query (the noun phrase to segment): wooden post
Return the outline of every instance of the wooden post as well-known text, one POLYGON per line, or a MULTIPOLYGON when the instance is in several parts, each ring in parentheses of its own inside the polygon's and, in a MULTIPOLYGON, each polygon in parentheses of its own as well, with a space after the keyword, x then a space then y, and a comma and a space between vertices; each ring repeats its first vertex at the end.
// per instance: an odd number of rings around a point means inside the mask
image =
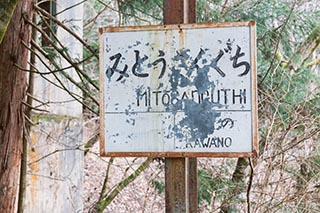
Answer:
MULTIPOLYGON (((166 213, 181 213, 185 212, 192 213, 197 213, 197 158, 165 158, 165 187, 166 199, 165 197, 166 205, 166 213)), ((196 23, 196 0, 164 0, 164 24, 169 24, 196 23)))

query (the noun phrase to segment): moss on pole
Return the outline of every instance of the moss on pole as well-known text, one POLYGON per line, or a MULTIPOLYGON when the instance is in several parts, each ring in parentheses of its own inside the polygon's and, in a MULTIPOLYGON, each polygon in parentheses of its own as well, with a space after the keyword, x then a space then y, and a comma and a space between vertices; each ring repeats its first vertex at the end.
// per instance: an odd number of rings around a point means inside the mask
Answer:
POLYGON ((20 0, 7 0, 3 1, 0 1, 0 44, 1 44, 7 28, 9 24, 13 13, 16 6, 19 1, 20 0))

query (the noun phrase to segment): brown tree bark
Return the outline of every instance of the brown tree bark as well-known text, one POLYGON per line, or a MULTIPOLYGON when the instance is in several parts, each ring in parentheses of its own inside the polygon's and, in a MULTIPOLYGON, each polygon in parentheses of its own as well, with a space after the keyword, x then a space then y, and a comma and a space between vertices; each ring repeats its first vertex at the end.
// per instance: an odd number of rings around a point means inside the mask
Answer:
POLYGON ((29 44, 30 34, 30 27, 24 22, 24 18, 31 18, 32 10, 32 0, 23 0, 18 3, 16 7, 5 35, 0 45, 0 212, 12 213, 16 211, 16 207, 18 196, 18 191, 22 146, 22 135, 24 123, 23 114, 23 106, 22 102, 25 98, 26 88, 26 73, 18 69, 18 67, 27 67, 28 52, 22 43, 29 44))

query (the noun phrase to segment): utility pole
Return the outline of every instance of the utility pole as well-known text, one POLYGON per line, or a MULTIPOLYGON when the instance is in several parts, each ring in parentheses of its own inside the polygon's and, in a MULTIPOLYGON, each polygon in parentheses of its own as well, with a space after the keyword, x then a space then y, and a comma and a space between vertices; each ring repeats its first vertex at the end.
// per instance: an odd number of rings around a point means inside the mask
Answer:
MULTIPOLYGON (((166 196, 165 200, 166 204, 166 213, 181 213, 185 212, 192 213, 196 213, 198 204, 197 199, 198 201, 197 182, 197 158, 165 158, 165 182, 166 186, 165 191, 166 196)), ((164 24, 181 24, 196 23, 196 0, 164 0, 164 24)))

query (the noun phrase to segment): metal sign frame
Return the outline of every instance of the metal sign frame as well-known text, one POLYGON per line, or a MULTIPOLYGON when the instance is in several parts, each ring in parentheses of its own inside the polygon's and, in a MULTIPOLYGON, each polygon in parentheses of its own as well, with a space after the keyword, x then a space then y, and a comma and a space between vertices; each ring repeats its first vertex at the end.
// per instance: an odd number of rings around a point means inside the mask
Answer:
MULTIPOLYGON (((160 26, 114 27, 107 27, 99 28, 100 58, 100 152, 101 156, 105 156, 109 157, 113 156, 140 157, 256 157, 258 154, 258 117, 257 96, 256 47, 256 36, 255 21, 248 21, 246 22, 233 22, 217 23, 195 24, 164 25, 160 26), (250 106, 242 106, 248 115, 246 117, 246 121, 250 121, 249 125, 250 135, 249 149, 244 151, 225 151, 228 149, 223 149, 223 151, 209 151, 205 149, 199 151, 200 148, 195 151, 188 150, 192 145, 181 148, 176 151, 140 151, 128 149, 124 151, 120 150, 114 151, 115 150, 108 151, 108 148, 117 145, 118 141, 114 139, 110 143, 111 137, 117 138, 116 137, 109 134, 106 140, 106 125, 110 130, 114 124, 116 127, 117 114, 140 114, 134 110, 131 112, 127 109, 117 112, 118 103, 114 104, 113 99, 116 90, 112 90, 113 82, 117 81, 119 85, 125 81, 129 74, 131 76, 144 78, 146 74, 143 69, 139 69, 142 62, 145 62, 149 57, 149 55, 139 55, 139 50, 134 50, 133 62, 125 68, 126 66, 125 57, 121 58, 121 54, 116 55, 114 51, 111 55, 113 46, 107 43, 106 34, 111 35, 115 33, 131 33, 127 36, 134 36, 134 33, 145 32, 149 32, 157 34, 165 34, 165 37, 173 31, 178 32, 177 44, 179 48, 175 48, 176 53, 171 54, 171 58, 165 58, 165 60, 170 60, 179 52, 180 56, 184 55, 184 60, 189 60, 187 67, 198 64, 195 64, 201 59, 203 63, 207 63, 204 67, 208 68, 221 76, 225 76, 224 70, 222 70, 216 65, 222 57, 225 57, 224 61, 230 59, 230 63, 235 70, 236 68, 239 76, 249 75, 248 79, 244 81, 250 84, 246 87, 251 91, 241 90, 233 90, 233 104, 238 101, 237 110, 231 111, 233 110, 232 106, 226 106, 225 111, 231 115, 242 110, 239 106, 247 101, 250 106), (196 58, 195 52, 191 53, 187 51, 185 43, 188 38, 188 34, 189 30, 197 30, 201 33, 205 29, 209 29, 213 30, 212 34, 214 34, 216 29, 239 29, 246 29, 247 35, 243 35, 248 37, 248 48, 245 50, 236 44, 238 41, 233 44, 235 39, 226 40, 226 38, 220 38, 224 41, 214 41, 221 43, 226 43, 225 49, 220 48, 218 53, 210 55, 211 59, 211 64, 208 65, 208 58, 201 58, 207 51, 203 45, 196 58), (247 63, 250 67, 248 72, 245 62, 241 56, 247 55, 247 63), (114 114, 113 119, 107 120, 105 119, 112 113, 114 114), (115 66, 121 67, 122 71, 119 69, 115 66), (108 100, 106 100, 106 95, 108 95, 108 100), (106 112, 107 105, 109 111, 106 112), (242 96, 243 91, 246 94, 242 96), (191 59, 190 55, 194 55, 191 59), (223 56, 224 53, 227 56, 223 56), (188 149, 185 152, 184 149, 188 149)), ((154 60, 149 62, 148 67, 160 64, 160 56, 164 56, 165 53, 160 50, 155 50, 155 52, 159 51, 158 58, 154 58, 154 60)), ((199 100, 199 104, 205 102, 210 96, 208 91, 204 91, 198 94, 199 100)), ((219 128, 224 128, 227 126, 232 128, 234 123, 227 120, 221 120, 220 118, 219 123, 220 127, 216 128, 215 132, 219 128)), ((147 100, 144 102, 144 97, 141 99, 138 98, 138 92, 137 94, 137 101, 141 100, 140 105, 144 105, 150 109, 144 109, 149 112, 151 107, 147 100)), ((168 72, 164 73, 160 72, 160 77, 158 72, 157 78, 163 77, 166 73, 170 83, 173 78, 168 72)), ((239 122, 239 130, 243 124, 241 115, 235 122, 239 122)), ((116 43, 117 50, 126 51, 122 48, 124 44, 120 44, 118 48, 116 43)), ((220 89, 219 98, 223 92, 227 96, 226 89, 220 89)), ((195 135, 202 137, 202 141, 204 139, 199 132, 191 132, 195 135)), ((186 133, 180 129, 180 133, 173 133, 181 135, 186 133)), ((153 91, 156 98, 158 102, 158 96, 157 92, 153 91)), ((166 46, 171 45, 170 41, 166 40, 166 46)), ((144 42, 145 46, 149 46, 149 42, 144 42)), ((125 44, 126 46, 131 46, 132 49, 132 44, 125 44)), ((213 113, 206 114, 203 116, 209 116, 213 113)), ((158 65, 155 69, 161 70, 158 65)), ((186 109, 179 108, 180 112, 186 109)), ((111 129, 112 135, 116 132, 111 129)), ((213 109, 214 115, 217 110, 213 109)), ((183 97, 179 100, 185 101, 183 97)), ((242 36, 238 36, 237 41, 242 36)), ((120 90, 125 90, 119 86, 120 90)), ((231 91, 227 94, 232 95, 231 91)), ((227 33, 233 32, 231 31, 226 31, 227 33)), ((180 85, 182 80, 179 79, 180 85)), ((122 43, 126 43, 125 39, 122 43)), ((179 61, 182 63, 181 57, 179 61)), ((168 66, 168 63, 163 66, 168 66)), ((218 80, 215 82, 219 84, 218 80)), ((130 90, 134 89, 129 87, 130 90)), ((140 42, 136 44, 138 46, 140 42)), ((226 96, 224 101, 226 102, 226 96)), ((173 101, 169 103, 173 104, 173 101)), ((134 47, 131 51, 133 52, 134 47)))

